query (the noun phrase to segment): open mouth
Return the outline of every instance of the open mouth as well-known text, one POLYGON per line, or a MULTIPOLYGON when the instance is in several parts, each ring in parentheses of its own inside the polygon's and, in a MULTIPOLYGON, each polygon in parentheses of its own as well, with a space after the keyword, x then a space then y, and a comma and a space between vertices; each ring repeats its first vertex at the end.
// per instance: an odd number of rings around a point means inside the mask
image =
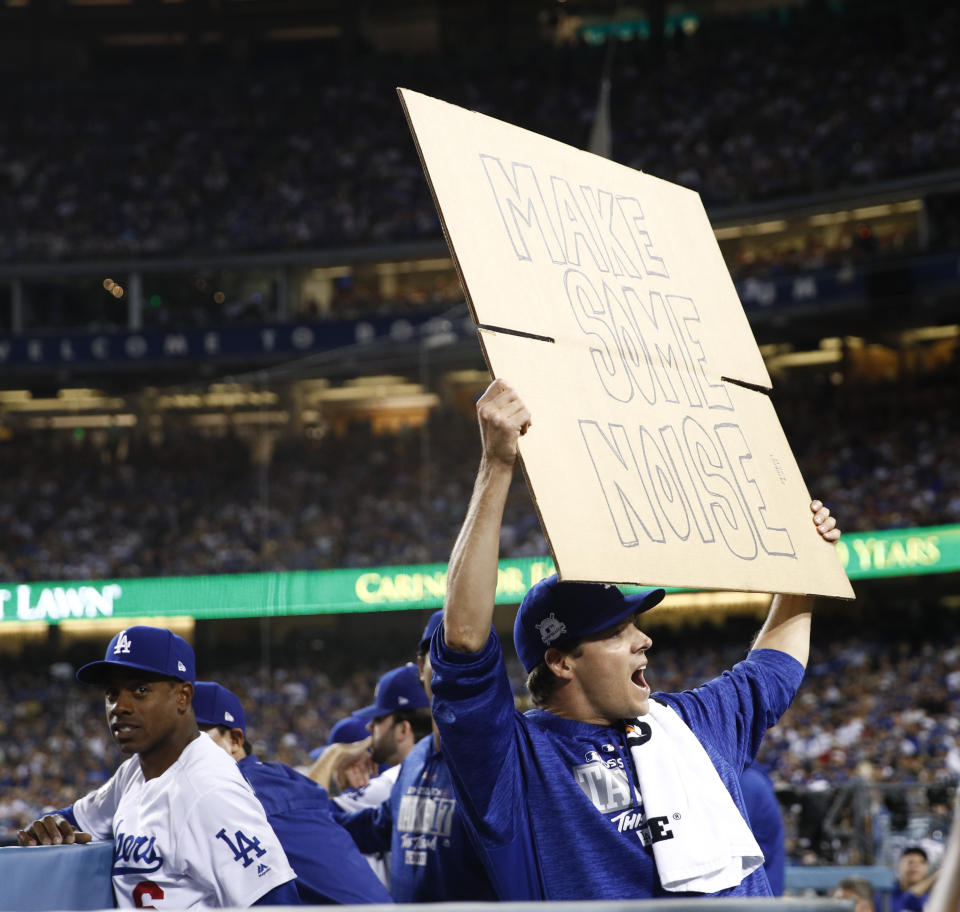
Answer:
POLYGON ((631 677, 632 682, 638 687, 645 690, 650 690, 644 677, 644 668, 639 668, 634 671, 631 677))

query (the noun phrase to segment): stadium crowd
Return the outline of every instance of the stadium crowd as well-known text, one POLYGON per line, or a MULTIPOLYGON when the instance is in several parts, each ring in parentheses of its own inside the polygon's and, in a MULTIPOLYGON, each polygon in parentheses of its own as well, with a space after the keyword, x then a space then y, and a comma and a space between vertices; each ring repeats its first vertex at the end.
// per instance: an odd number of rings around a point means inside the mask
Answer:
MULTIPOLYGON (((180 66, 158 62, 153 71, 117 72, 23 77, 0 101, 0 258, 9 262, 350 246, 439 237, 438 220, 393 88, 405 84, 583 148, 593 120, 604 50, 578 45, 530 51, 522 61, 454 55, 395 59, 362 53, 347 63, 313 57, 299 66, 251 63, 247 71, 181 72, 180 66)), ((612 79, 613 155, 618 161, 699 190, 710 207, 747 203, 953 168, 960 159, 960 66, 950 48, 960 44, 960 13, 952 3, 927 3, 924 21, 906 29, 897 6, 882 6, 860 18, 818 5, 822 15, 784 24, 737 22, 733 29, 708 24, 654 58, 643 46, 627 45, 614 57, 612 79), (797 68, 802 60, 817 60, 817 66, 797 68)))
MULTIPOLYGON (((255 464, 250 443, 238 437, 209 438, 198 434, 173 433, 160 445, 135 436, 100 445, 66 436, 58 438, 16 437, 0 446, 0 576, 9 581, 134 577, 339 568, 445 561, 471 490, 476 448, 474 420, 441 408, 425 429, 378 436, 362 425, 316 440, 290 434, 278 440, 269 464, 255 464)), ((948 372, 936 383, 911 390, 901 385, 846 391, 828 384, 775 394, 775 405, 809 486, 842 517, 848 532, 960 523, 960 438, 949 401, 956 382, 948 372)), ((503 533, 503 554, 514 557, 546 555, 548 550, 525 486, 518 481, 514 486, 503 533)))

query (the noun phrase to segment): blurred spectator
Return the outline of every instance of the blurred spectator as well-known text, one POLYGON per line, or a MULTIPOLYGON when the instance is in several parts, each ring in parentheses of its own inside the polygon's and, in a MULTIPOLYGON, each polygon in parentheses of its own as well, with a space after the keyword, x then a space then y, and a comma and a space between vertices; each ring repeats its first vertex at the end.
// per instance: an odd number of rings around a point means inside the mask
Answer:
POLYGON ((891 912, 922 912, 928 893, 937 874, 930 874, 929 861, 926 850, 920 846, 908 846, 902 851, 898 864, 898 873, 891 892, 891 912))
POLYGON ((831 893, 833 898, 855 899, 854 912, 876 912, 875 897, 875 891, 869 880, 861 877, 848 877, 840 881, 831 893))

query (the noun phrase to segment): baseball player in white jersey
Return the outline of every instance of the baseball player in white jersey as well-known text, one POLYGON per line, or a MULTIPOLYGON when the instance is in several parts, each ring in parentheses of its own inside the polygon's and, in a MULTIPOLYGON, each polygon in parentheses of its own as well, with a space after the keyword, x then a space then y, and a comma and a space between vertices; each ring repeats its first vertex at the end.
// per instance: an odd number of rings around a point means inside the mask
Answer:
POLYGON ((182 909, 205 907, 299 904, 294 873, 259 803, 234 761, 197 727, 192 704, 196 668, 192 649, 184 639, 163 628, 136 625, 117 634, 107 647, 105 659, 82 667, 77 673, 79 681, 104 686, 108 726, 121 751, 132 755, 103 786, 67 808, 35 822, 19 834, 20 845, 56 844, 113 839, 114 845, 112 876, 118 906, 129 908, 182 909))

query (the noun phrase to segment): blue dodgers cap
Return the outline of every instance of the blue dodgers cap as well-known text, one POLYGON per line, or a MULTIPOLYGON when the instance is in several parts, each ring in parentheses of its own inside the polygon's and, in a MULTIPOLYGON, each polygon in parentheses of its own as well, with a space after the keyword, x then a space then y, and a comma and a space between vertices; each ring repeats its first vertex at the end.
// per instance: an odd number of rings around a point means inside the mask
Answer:
POLYGON ((563 582, 554 574, 541 580, 528 590, 521 604, 514 624, 514 644, 518 656, 527 674, 542 661, 546 650, 551 647, 562 648, 565 644, 604 630, 635 614, 652 608, 664 598, 665 590, 657 588, 626 596, 615 586, 595 583, 563 582))
POLYGON ((342 743, 346 744, 358 742, 369 736, 366 726, 366 721, 356 716, 349 716, 339 720, 331 729, 326 744, 342 743))
MULTIPOLYGON (((324 745, 312 749, 308 754, 311 759, 318 759, 331 744, 352 744, 363 740, 368 737, 370 733, 367 728, 367 721, 352 715, 339 720, 331 729, 327 740, 324 745)), ((387 769, 388 765, 382 764, 380 769, 381 773, 387 769)))
POLYGON ((384 674, 379 680, 375 690, 375 702, 354 712, 353 716, 366 721, 404 709, 424 708, 429 706, 429 700, 419 678, 418 666, 409 663, 384 674))
POLYGON ((107 647, 104 660, 90 663, 81 667, 76 673, 77 679, 84 683, 101 684, 112 669, 132 669, 145 671, 194 683, 195 679, 195 658, 193 650, 188 642, 168 629, 143 625, 135 625, 122 630, 113 637, 107 647))
POLYGON ((443 620, 443 609, 439 609, 430 616, 423 632, 419 645, 420 652, 428 649, 431 640, 435 631, 441 624, 443 620))
POLYGON ((230 690, 215 682, 196 681, 192 707, 199 727, 224 725, 229 728, 238 728, 246 735, 246 723, 244 710, 238 697, 230 690))

